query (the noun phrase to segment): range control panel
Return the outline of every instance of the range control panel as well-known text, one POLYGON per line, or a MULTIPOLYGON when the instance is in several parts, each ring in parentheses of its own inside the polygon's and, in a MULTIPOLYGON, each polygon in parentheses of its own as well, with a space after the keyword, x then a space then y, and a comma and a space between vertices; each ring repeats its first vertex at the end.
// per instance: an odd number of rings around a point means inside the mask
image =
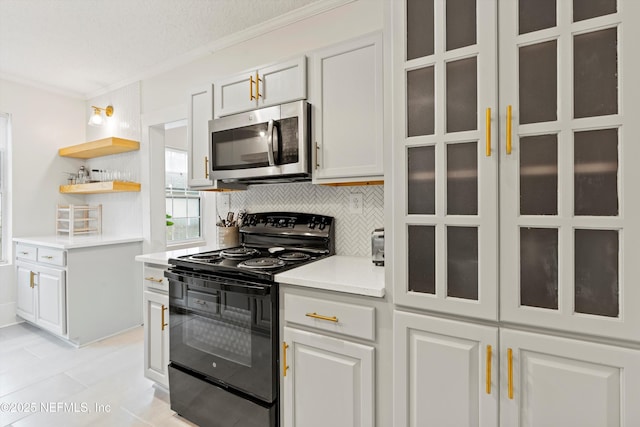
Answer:
POLYGON ((334 218, 329 216, 315 214, 280 212, 269 212, 267 213, 259 213, 247 214, 242 227, 242 231, 255 232, 259 231, 267 233, 275 229, 283 231, 290 231, 294 234, 299 231, 302 235, 314 231, 327 232, 333 225, 334 218))

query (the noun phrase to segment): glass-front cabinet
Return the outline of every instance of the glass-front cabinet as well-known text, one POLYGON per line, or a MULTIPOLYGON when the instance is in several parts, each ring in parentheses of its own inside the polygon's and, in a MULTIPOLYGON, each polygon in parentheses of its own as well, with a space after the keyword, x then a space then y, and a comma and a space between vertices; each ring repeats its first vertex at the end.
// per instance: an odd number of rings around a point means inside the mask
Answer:
POLYGON ((640 38, 640 2, 633 0, 408 0, 394 2, 394 28, 404 28, 394 35, 394 248, 395 304, 439 312, 622 339, 640 340, 640 311, 635 307, 640 301, 640 198, 637 187, 640 182, 640 106, 640 86, 636 82, 640 69, 636 43, 640 38))
POLYGON ((497 139, 497 13, 495 0, 462 1, 409 0, 396 3, 395 24, 406 28, 405 37, 395 39, 394 93, 401 102, 395 102, 396 116, 394 142, 394 190, 396 203, 394 236, 400 256, 395 258, 397 288, 394 297, 397 304, 414 306, 489 319, 497 319, 498 234, 497 173, 498 162, 497 139))
POLYGON ((505 124, 501 127, 500 188, 500 316, 502 320, 617 338, 640 339, 640 319, 637 308, 640 297, 638 258, 640 208, 636 185, 640 182, 638 166, 640 136, 636 119, 639 102, 637 89, 638 55, 633 40, 637 40, 638 2, 626 0, 521 0, 501 2, 499 11, 500 103, 505 124))

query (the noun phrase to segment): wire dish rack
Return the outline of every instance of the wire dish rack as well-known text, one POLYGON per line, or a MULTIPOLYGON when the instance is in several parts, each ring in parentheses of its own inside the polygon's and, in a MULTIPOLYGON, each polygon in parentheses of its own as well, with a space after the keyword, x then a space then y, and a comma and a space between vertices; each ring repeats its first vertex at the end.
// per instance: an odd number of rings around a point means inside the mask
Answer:
POLYGON ((56 234, 65 234, 71 237, 79 235, 98 235, 102 234, 102 204, 93 206, 87 205, 73 205, 57 205, 56 214, 56 234))

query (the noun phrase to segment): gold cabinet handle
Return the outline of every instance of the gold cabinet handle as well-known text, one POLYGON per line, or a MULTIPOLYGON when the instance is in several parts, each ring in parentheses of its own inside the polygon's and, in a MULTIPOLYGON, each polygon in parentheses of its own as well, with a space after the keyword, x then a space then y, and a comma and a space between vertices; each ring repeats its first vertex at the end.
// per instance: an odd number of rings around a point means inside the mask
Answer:
POLYGON ((487 345, 486 350, 486 394, 491 394, 491 374, 492 354, 492 347, 491 345, 487 345))
POLYGON ((145 277, 145 280, 155 282, 162 283, 163 281, 163 280, 161 277, 160 279, 156 278, 149 276, 151 277, 145 277))
POLYGON ((42 258, 50 260, 54 258, 53 256, 41 256, 42 258))
POLYGON ((306 313, 305 316, 310 317, 315 319, 324 320, 337 323, 338 322, 338 318, 336 316, 332 316, 332 317, 320 315, 314 312, 312 313, 306 313))
POLYGON ((36 273, 35 273, 32 271, 30 271, 30 288, 34 288, 35 284, 34 278, 36 273))
POLYGON ((167 310, 167 308, 163 303, 161 310, 161 330, 164 331, 166 326, 168 326, 168 323, 165 322, 165 310, 167 310))
POLYGON ((508 370, 508 398, 512 400, 514 395, 513 388, 513 352, 511 348, 507 348, 508 370))
POLYGON ((285 342, 283 342, 283 377, 286 377, 287 371, 289 368, 289 366, 287 364, 287 350, 289 347, 289 345, 285 342))
POLYGON ((253 87, 254 83, 253 76, 250 76, 250 100, 252 100, 256 99, 253 92, 253 87))
POLYGON ((209 163, 208 156, 205 156, 204 161, 205 159, 205 179, 208 179, 209 177, 209 163))
POLYGON ((512 106, 508 104, 507 108, 506 131, 506 155, 510 155, 512 151, 512 106))
POLYGON ((259 85, 261 80, 257 71, 256 72, 256 77, 255 81, 256 87, 256 94, 255 99, 258 100, 262 95, 260 92, 260 87, 259 85))
POLYGON ((491 108, 487 108, 486 111, 486 156, 489 157, 491 156, 491 108))

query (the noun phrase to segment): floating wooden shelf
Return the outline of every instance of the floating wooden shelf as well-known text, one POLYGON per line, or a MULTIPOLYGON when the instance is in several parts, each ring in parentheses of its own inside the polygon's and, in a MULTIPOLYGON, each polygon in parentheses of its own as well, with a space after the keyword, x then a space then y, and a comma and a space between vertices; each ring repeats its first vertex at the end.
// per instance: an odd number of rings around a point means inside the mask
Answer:
POLYGON ((66 185, 60 185, 60 193, 87 194, 112 193, 113 192, 140 192, 141 188, 141 183, 118 181, 109 181, 107 182, 98 182, 82 184, 66 185))
POLYGON ((131 140, 113 137, 102 139, 62 148, 59 149, 59 155, 65 157, 79 158, 86 159, 139 150, 140 142, 131 140))

